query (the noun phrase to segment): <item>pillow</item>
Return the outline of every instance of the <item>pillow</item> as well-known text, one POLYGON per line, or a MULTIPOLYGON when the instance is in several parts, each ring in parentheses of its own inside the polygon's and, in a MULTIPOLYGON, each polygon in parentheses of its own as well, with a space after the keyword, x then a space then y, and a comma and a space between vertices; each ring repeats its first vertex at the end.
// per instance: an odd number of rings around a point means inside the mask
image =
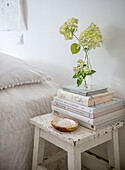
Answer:
POLYGON ((42 72, 37 70, 29 65, 24 61, 20 59, 6 54, 0 53, 0 90, 8 88, 25 84, 39 83, 43 81, 50 80, 50 79, 47 74, 46 74, 42 72))

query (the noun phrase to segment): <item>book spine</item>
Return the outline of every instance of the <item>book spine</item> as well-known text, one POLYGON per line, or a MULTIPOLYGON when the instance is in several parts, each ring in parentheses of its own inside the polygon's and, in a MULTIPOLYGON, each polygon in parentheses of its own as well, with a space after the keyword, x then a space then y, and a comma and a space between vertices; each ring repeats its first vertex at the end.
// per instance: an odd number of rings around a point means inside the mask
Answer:
POLYGON ((55 106, 53 104, 52 106, 52 110, 54 110, 61 113, 65 114, 65 115, 73 117, 75 119, 77 119, 83 121, 92 125, 93 125, 93 119, 88 118, 77 114, 66 110, 55 106))
POLYGON ((88 96, 84 96, 73 93, 72 93, 65 91, 61 90, 63 89, 59 89, 57 93, 58 98, 64 99, 70 101, 75 102, 82 105, 90 107, 90 106, 94 106, 94 102, 95 100, 95 104, 100 104, 106 102, 111 101, 114 93, 112 92, 106 92, 105 94, 101 93, 103 94, 99 94, 92 96, 94 97, 94 101, 92 98, 93 97, 88 96))
POLYGON ((84 112, 89 112, 87 113, 95 114, 96 117, 97 113, 99 114, 103 112, 104 114, 104 112, 106 113, 111 112, 111 109, 115 110, 113 111, 120 109, 122 109, 124 107, 123 100, 113 99, 113 101, 101 104, 96 107, 87 107, 80 104, 75 103, 64 99, 58 98, 57 96, 54 97, 54 101, 64 105, 70 106, 74 108, 78 109, 84 112))
POLYGON ((93 119, 95 116, 93 114, 86 112, 83 111, 79 109, 75 108, 71 106, 65 105, 65 104, 54 101, 52 101, 52 105, 53 105, 60 108, 64 109, 68 111, 73 112, 79 115, 80 115, 93 119))
POLYGON ((93 125, 98 125, 102 123, 104 123, 113 119, 117 118, 121 116, 124 116, 125 114, 125 109, 122 109, 111 113, 97 118, 93 119, 88 118, 81 115, 79 115, 77 114, 66 110, 55 106, 53 104, 52 106, 52 110, 56 110, 58 112, 65 114, 69 116, 73 116, 72 117, 87 123, 93 125))
MULTIPOLYGON (((88 128, 92 130, 97 130, 97 127, 87 123, 75 118, 75 119, 78 123, 80 125, 84 127, 88 128)), ((52 111, 54 115, 55 114, 56 116, 63 117, 68 117, 66 118, 70 117, 68 118, 73 118, 73 117, 59 112, 55 110, 52 111)))
POLYGON ((79 110, 90 113, 93 113, 94 108, 84 106, 70 101, 63 99, 59 98, 56 96, 55 98, 54 96, 54 101, 64 104, 68 105, 77 109, 81 109, 79 110))
MULTIPOLYGON (((83 126, 92 130, 96 130, 101 129, 107 126, 111 125, 116 122, 121 121, 123 121, 125 119, 125 115, 123 116, 121 116, 119 117, 106 122, 98 125, 96 126, 97 125, 93 126, 95 125, 91 125, 80 120, 75 119, 77 120, 75 121, 77 121, 79 125, 83 126)), ((62 113, 58 112, 54 110, 53 109, 53 114, 55 114, 57 116, 62 117, 63 116, 72 118, 73 117, 65 115, 62 113)))
POLYGON ((73 106, 68 104, 66 104, 62 102, 62 103, 56 100, 52 101, 52 103, 53 105, 66 110, 70 111, 83 116, 93 119, 98 118, 98 117, 106 115, 112 113, 110 112, 114 112, 124 108, 123 105, 115 107, 112 108, 107 110, 107 109, 99 113, 92 113, 84 111, 83 110, 79 108, 74 106, 73 104, 73 106))
POLYGON ((64 91, 61 89, 60 88, 57 92, 57 96, 62 99, 63 99, 75 102, 83 105, 88 106, 88 102, 89 98, 88 96, 83 96, 73 93, 69 93, 71 92, 64 91))

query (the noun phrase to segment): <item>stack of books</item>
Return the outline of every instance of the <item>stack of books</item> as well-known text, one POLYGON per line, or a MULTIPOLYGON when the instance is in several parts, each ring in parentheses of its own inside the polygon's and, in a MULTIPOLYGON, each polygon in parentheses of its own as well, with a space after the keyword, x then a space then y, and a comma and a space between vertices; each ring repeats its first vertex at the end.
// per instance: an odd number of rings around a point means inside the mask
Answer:
POLYGON ((52 109, 53 113, 59 116, 69 117, 74 119, 78 121, 79 124, 88 128, 95 130, 99 129, 112 124, 125 118, 125 113, 124 104, 122 99, 114 98, 113 99, 114 92, 112 91, 108 91, 108 89, 104 87, 101 87, 96 85, 92 85, 91 89, 86 90, 79 88, 81 87, 73 86, 66 86, 61 89, 58 90, 57 95, 52 102, 52 109))

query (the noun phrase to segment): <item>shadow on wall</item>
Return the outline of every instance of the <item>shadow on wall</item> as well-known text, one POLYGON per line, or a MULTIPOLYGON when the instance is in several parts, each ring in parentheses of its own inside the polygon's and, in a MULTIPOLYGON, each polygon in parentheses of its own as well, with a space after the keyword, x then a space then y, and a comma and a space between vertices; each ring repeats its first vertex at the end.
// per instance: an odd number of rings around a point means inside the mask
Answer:
POLYGON ((112 87, 118 92, 119 96, 123 97, 125 99, 125 66, 125 29, 111 25, 112 26, 106 27, 104 29, 104 33, 105 41, 104 46, 108 53, 109 53, 110 57, 113 57, 112 60, 113 63, 110 64, 116 63, 115 64, 113 73, 112 82, 112 87), (122 94, 119 94, 120 93, 122 94))
POLYGON ((28 30, 28 13, 27 0, 22 0, 22 8, 23 6, 22 10, 24 22, 25 22, 26 30, 28 30))
MULTIPOLYGON (((113 26, 115 25, 111 25, 109 26, 104 28, 104 34, 105 40, 104 46, 108 53, 109 53, 110 59, 109 59, 112 69, 113 67, 112 81, 111 79, 112 83, 112 90, 114 90, 115 94, 115 96, 119 97, 124 99, 124 104, 125 102, 125 29, 119 27, 113 26)), ((125 129, 123 128, 122 128, 119 130, 120 134, 119 132, 120 141, 119 139, 120 147, 121 167, 121 170, 124 169, 125 169, 125 161, 124 163, 125 151, 124 143, 125 139, 125 129)))

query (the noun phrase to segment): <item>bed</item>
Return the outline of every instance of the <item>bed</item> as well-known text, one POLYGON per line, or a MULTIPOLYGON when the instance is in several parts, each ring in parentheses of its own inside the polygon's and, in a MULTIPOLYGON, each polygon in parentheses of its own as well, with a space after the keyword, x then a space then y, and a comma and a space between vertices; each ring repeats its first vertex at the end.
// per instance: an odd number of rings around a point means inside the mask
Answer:
MULTIPOLYGON (((7 61, 0 60, 0 117, 0 170, 31 170, 32 160, 33 137, 33 127, 29 124, 29 119, 33 117, 51 112, 51 103, 59 87, 60 86, 48 80, 48 78, 44 79, 44 81, 36 81, 36 79, 31 81, 33 83, 30 83, 30 79, 27 81, 21 81, 20 83, 19 74, 16 73, 19 82, 17 82, 16 78, 10 77, 13 75, 9 75, 10 71, 14 72, 15 68, 11 68, 11 71, 7 69, 7 77, 3 78, 6 72, 6 71, 3 71, 5 66, 8 59, 8 57, 10 61, 12 57, 6 56, 5 54, 0 54, 0 59, 2 55, 2 57, 7 61), (9 83, 4 80, 9 78, 9 83), (16 84, 13 84, 15 80, 16 84)), ((41 73, 35 71, 40 75, 41 73)), ((10 62, 9 60, 9 64, 13 64, 10 62)), ((40 80, 41 74, 40 76, 38 80, 40 80)), ((20 71, 22 69, 22 65, 21 67, 20 71)), ((45 78, 45 74, 43 77, 45 78)))

